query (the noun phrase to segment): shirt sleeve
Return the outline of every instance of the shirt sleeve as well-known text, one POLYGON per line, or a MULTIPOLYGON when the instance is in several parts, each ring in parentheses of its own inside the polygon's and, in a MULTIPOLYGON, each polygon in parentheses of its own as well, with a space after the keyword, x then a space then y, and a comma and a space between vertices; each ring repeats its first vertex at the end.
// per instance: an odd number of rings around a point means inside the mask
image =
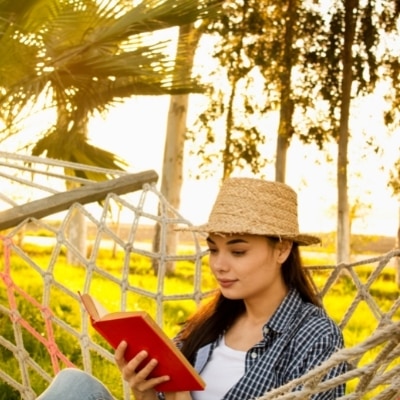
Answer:
MULTIPOLYGON (((315 341, 303 352, 303 356, 296 365, 297 372, 294 373, 299 377, 310 371, 314 368, 318 366, 323 362, 329 359, 330 356, 343 347, 343 339, 341 335, 335 335, 331 334, 329 335, 325 335, 320 337, 315 341)), ((344 395, 345 393, 345 385, 340 385, 329 390, 312 396, 311 400, 332 400, 344 395)), ((333 365, 332 368, 323 379, 323 381, 327 380, 342 374, 348 369, 346 363, 339 363, 341 364, 333 365)), ((294 389, 296 391, 301 390, 301 386, 294 389)))

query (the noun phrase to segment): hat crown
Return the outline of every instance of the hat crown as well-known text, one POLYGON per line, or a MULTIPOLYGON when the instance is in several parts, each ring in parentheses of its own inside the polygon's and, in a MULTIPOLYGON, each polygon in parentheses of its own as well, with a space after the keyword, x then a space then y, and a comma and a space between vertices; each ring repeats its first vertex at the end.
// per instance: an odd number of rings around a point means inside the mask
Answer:
POLYGON ((249 178, 229 178, 223 184, 217 197, 209 217, 208 225, 214 232, 227 233, 239 233, 258 234, 276 236, 287 236, 298 235, 299 231, 297 215, 297 194, 288 186, 282 183, 249 178))
POLYGON ((320 242, 319 238, 313 236, 300 234, 299 230, 297 210, 297 194, 291 187, 283 183, 252 178, 228 178, 222 185, 210 214, 208 222, 198 229, 208 233, 231 234, 250 234, 281 237, 289 239, 305 245, 320 242))
POLYGON ((222 185, 216 199, 207 223, 199 226, 192 226, 178 230, 226 235, 233 234, 247 234, 279 237, 283 239, 288 239, 301 245, 307 245, 320 243, 320 239, 316 236, 299 233, 299 229, 297 213, 297 194, 291 187, 283 183, 252 178, 229 178, 222 185))

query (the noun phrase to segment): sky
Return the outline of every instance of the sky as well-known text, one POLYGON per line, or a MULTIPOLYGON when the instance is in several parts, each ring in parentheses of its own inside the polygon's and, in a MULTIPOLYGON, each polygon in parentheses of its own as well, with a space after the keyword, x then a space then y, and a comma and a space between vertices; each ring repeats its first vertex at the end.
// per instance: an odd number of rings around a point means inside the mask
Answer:
MULTIPOLYGON (((370 152, 368 158, 364 157, 365 138, 361 135, 359 141, 353 139, 349 148, 351 163, 349 167, 349 195, 364 204, 362 216, 353 221, 352 233, 396 236, 399 220, 399 200, 393 197, 391 191, 387 186, 388 175, 387 166, 392 165, 398 156, 400 141, 399 134, 385 135, 381 122, 378 118, 377 106, 374 99, 368 99, 361 108, 357 131, 366 131, 377 136, 380 144, 385 150, 383 157, 370 152)), ((90 127, 92 142, 98 146, 114 152, 130 163, 129 171, 136 172, 152 169, 161 177, 165 132, 169 101, 168 97, 150 97, 146 98, 133 98, 110 112, 105 119, 99 117, 92 121, 90 127)), ((326 162, 326 156, 317 151, 316 147, 303 145, 294 139, 289 149, 286 182, 296 190, 298 194, 300 229, 304 232, 327 232, 334 231, 336 227, 336 214, 335 207, 337 195, 335 187, 336 177, 336 162, 326 162)), ((192 179, 189 171, 196 171, 197 165, 187 154, 184 161, 185 170, 180 209, 181 214, 193 223, 202 223, 206 221, 218 190, 219 181, 218 177, 199 180, 192 179)), ((268 159, 273 160, 275 144, 271 139, 262 151, 268 159)), ((274 166, 272 162, 262 171, 266 179, 274 180, 274 166)), ((334 159, 337 150, 336 145, 332 144, 330 154, 334 159)), ((241 172, 234 176, 250 176, 247 172, 241 172)))

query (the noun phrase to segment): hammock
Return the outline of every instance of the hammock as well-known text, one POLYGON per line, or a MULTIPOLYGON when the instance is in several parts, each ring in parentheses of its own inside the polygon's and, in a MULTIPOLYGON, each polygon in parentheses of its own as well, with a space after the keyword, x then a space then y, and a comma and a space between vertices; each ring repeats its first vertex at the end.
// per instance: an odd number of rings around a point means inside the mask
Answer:
MULTIPOLYGON (((189 221, 172 208, 155 187, 157 177, 153 171, 137 174, 99 169, 76 164, 0 152, 0 182, 2 189, 0 197, 4 211, 0 212, 0 392, 13 393, 6 398, 33 400, 63 367, 79 367, 101 379, 111 390, 116 399, 130 399, 131 395, 114 364, 112 349, 93 332, 77 292, 89 292, 110 310, 147 309, 160 325, 168 328, 171 336, 179 330, 179 325, 187 316, 182 304, 192 311, 210 293, 203 239, 191 233, 180 234, 178 249, 169 247, 167 236, 178 225, 191 225, 189 221), (71 237, 71 229, 77 214, 88 227, 88 248, 83 252, 71 237), (111 181, 97 183, 65 175, 64 168, 106 173, 111 181), (175 274, 184 278, 185 285, 177 286, 169 269, 175 267, 175 274), (65 181, 72 181, 81 186, 65 193, 65 181), (74 264, 65 263, 67 253, 74 255, 74 264), (154 279, 144 283, 140 276, 152 275, 154 279), (50 253, 46 258, 42 256, 39 246, 50 253)), ((386 254, 348 264, 313 266, 306 267, 322 300, 339 296, 338 287, 346 287, 347 303, 334 304, 328 311, 343 330, 351 332, 357 314, 368 315, 368 331, 353 333, 354 344, 338 352, 323 364, 302 377, 266 394, 257 400, 309 399, 313 395, 344 382, 348 382, 348 392, 342 399, 359 399, 392 400, 400 398, 400 300, 395 282, 386 282, 392 288, 384 299, 377 295, 376 282, 387 275, 397 262, 400 250, 394 250, 386 254), (344 374, 329 381, 323 379, 329 369, 345 360, 353 367, 344 374)))

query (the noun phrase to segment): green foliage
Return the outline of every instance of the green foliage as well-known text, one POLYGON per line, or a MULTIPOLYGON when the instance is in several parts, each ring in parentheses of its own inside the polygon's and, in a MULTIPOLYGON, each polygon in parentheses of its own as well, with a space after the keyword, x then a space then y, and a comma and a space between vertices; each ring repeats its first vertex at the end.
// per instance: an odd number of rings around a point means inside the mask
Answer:
MULTIPOLYGON (((49 264, 49 260, 52 255, 52 247, 23 246, 28 251, 32 264, 17 256, 11 255, 12 279, 18 286, 39 302, 43 302, 43 276, 37 269, 44 271, 49 264)), ((124 262, 129 262, 129 284, 154 293, 157 291, 157 278, 154 274, 150 259, 132 254, 129 260, 125 260, 125 253, 121 250, 111 257, 111 250, 103 249, 98 253, 97 266, 116 278, 121 279, 121 269, 124 262)), ((78 302, 72 300, 70 294, 61 289, 58 285, 52 285, 49 294, 49 306, 56 317, 79 332, 81 328, 81 312, 78 302)), ((164 302, 162 311, 163 315, 163 327, 169 337, 176 336, 182 324, 196 309, 196 303, 192 300, 170 300, 164 302)), ((193 263, 188 261, 177 261, 176 274, 166 277, 164 292, 166 296, 192 292, 195 277, 193 263)), ((66 263, 64 255, 61 253, 52 277, 59 284, 67 287, 69 291, 76 292, 82 290, 87 271, 83 268, 70 266, 66 263)), ((113 311, 120 310, 120 286, 100 275, 95 274, 92 279, 91 290, 94 296, 99 299, 106 309, 113 311)), ((121 385, 114 384, 122 379, 115 365, 94 352, 91 354, 93 373, 111 388, 116 398, 122 398, 121 385)), ((53 322, 55 342, 63 354, 78 367, 83 367, 81 349, 77 337, 72 335, 58 324, 53 322)), ((18 310, 22 318, 44 337, 46 337, 44 320, 40 310, 20 295, 16 294, 18 310)), ((51 375, 53 375, 50 358, 47 348, 22 328, 24 346, 34 360, 51 375)), ((7 369, 8 373, 17 381, 21 381, 18 362, 12 352, 0 345, 0 369, 7 369)), ((127 309, 143 309, 155 317, 156 309, 156 300, 145 296, 129 293, 127 301, 127 309)), ((14 343, 15 330, 8 316, 0 313, 1 336, 14 343)), ((42 392, 48 384, 42 377, 35 375, 32 371, 31 382, 32 388, 38 393, 42 392)), ((214 287, 215 283, 207 266, 203 264, 204 290, 214 287)), ((106 341, 91 328, 90 333, 94 341, 111 352, 113 351, 106 341)), ((7 399, 19 398, 19 394, 6 384, 2 384, 7 399)), ((0 303, 7 304, 8 300, 5 288, 0 285, 0 303)))
POLYGON ((396 196, 399 196, 400 192, 400 160, 397 160, 393 168, 390 172, 390 176, 389 185, 391 188, 393 192, 396 196))
POLYGON ((20 393, 8 385, 7 383, 0 381, 0 400, 21 400, 20 393))
MULTIPOLYGON (((349 276, 344 275, 340 277, 324 298, 324 305, 328 312, 337 323, 341 322, 347 310, 354 300, 357 293, 356 287, 349 276)), ((355 315, 348 321, 343 330, 347 347, 353 346, 369 336, 379 323, 365 302, 360 302, 355 315)), ((68 324, 79 332, 81 325, 80 308, 78 302, 72 300, 69 294, 55 287, 50 290, 50 306, 56 317, 68 324)), ((176 335, 184 321, 197 309, 194 300, 168 300, 163 303, 163 327, 170 338, 176 335)), ((398 297, 399 291, 394 281, 394 268, 387 267, 370 287, 370 291, 382 312, 388 312, 394 300, 398 297)), ((23 262, 12 259, 13 278, 20 287, 40 302, 42 299, 43 277, 23 262)), ((192 262, 178 262, 175 274, 165 278, 165 294, 175 295, 192 291, 195 274, 192 262)), ((117 398, 122 398, 121 385, 115 383, 121 380, 119 372, 113 363, 93 352, 92 357, 93 373, 109 387, 117 398)), ((152 272, 149 260, 136 255, 131 258, 132 267, 129 278, 130 284, 152 291, 157 290, 157 278, 152 272)), ((101 301, 106 308, 111 311, 118 310, 120 305, 120 286, 103 277, 93 277, 92 294, 101 301)), ((83 367, 81 350, 77 338, 55 323, 53 323, 55 340, 61 351, 78 367, 83 367)), ((38 364, 52 376, 51 363, 47 349, 23 329, 22 334, 25 348, 38 364)), ((45 337, 43 317, 38 309, 17 294, 18 309, 24 319, 45 337)), ((60 264, 60 271, 56 275, 56 279, 72 291, 82 289, 84 269, 70 268, 65 264, 60 264)), ((19 366, 12 352, 0 346, 0 369, 5 369, 15 380, 20 381, 19 366)), ((128 300, 128 309, 144 309, 154 316, 156 308, 155 300, 140 295, 130 294, 128 300)), ((124 258, 122 252, 117 254, 115 259, 111 261, 108 250, 104 250, 98 262, 108 273, 118 275, 124 258)), ((7 315, 0 314, 1 335, 12 343, 15 339, 13 326, 7 315)), ((215 281, 205 261, 202 267, 202 290, 212 290, 215 286, 215 281)), ((6 384, 0 382, 0 399, 14 400, 19 398, 19 394, 6 384)), ((325 270, 318 270, 312 273, 313 279, 318 288, 322 288, 330 273, 325 270)), ((48 383, 32 372, 31 380, 33 389, 38 393, 44 390, 48 383)), ((361 282, 365 284, 373 272, 373 267, 364 266, 357 269, 357 274, 361 282)), ((97 343, 112 352, 112 348, 91 328, 91 336, 97 343)), ((37 250, 34 255, 38 264, 47 265, 50 254, 41 253, 39 258, 37 250)), ((4 287, 0 287, 0 303, 7 304, 7 294, 4 287)), ((372 361, 377 352, 370 352, 363 357, 363 362, 372 361)), ((349 392, 357 382, 348 383, 349 392)), ((310 258, 311 264, 316 265, 319 260, 310 258)), ((394 317, 400 321, 400 311, 394 317)))

